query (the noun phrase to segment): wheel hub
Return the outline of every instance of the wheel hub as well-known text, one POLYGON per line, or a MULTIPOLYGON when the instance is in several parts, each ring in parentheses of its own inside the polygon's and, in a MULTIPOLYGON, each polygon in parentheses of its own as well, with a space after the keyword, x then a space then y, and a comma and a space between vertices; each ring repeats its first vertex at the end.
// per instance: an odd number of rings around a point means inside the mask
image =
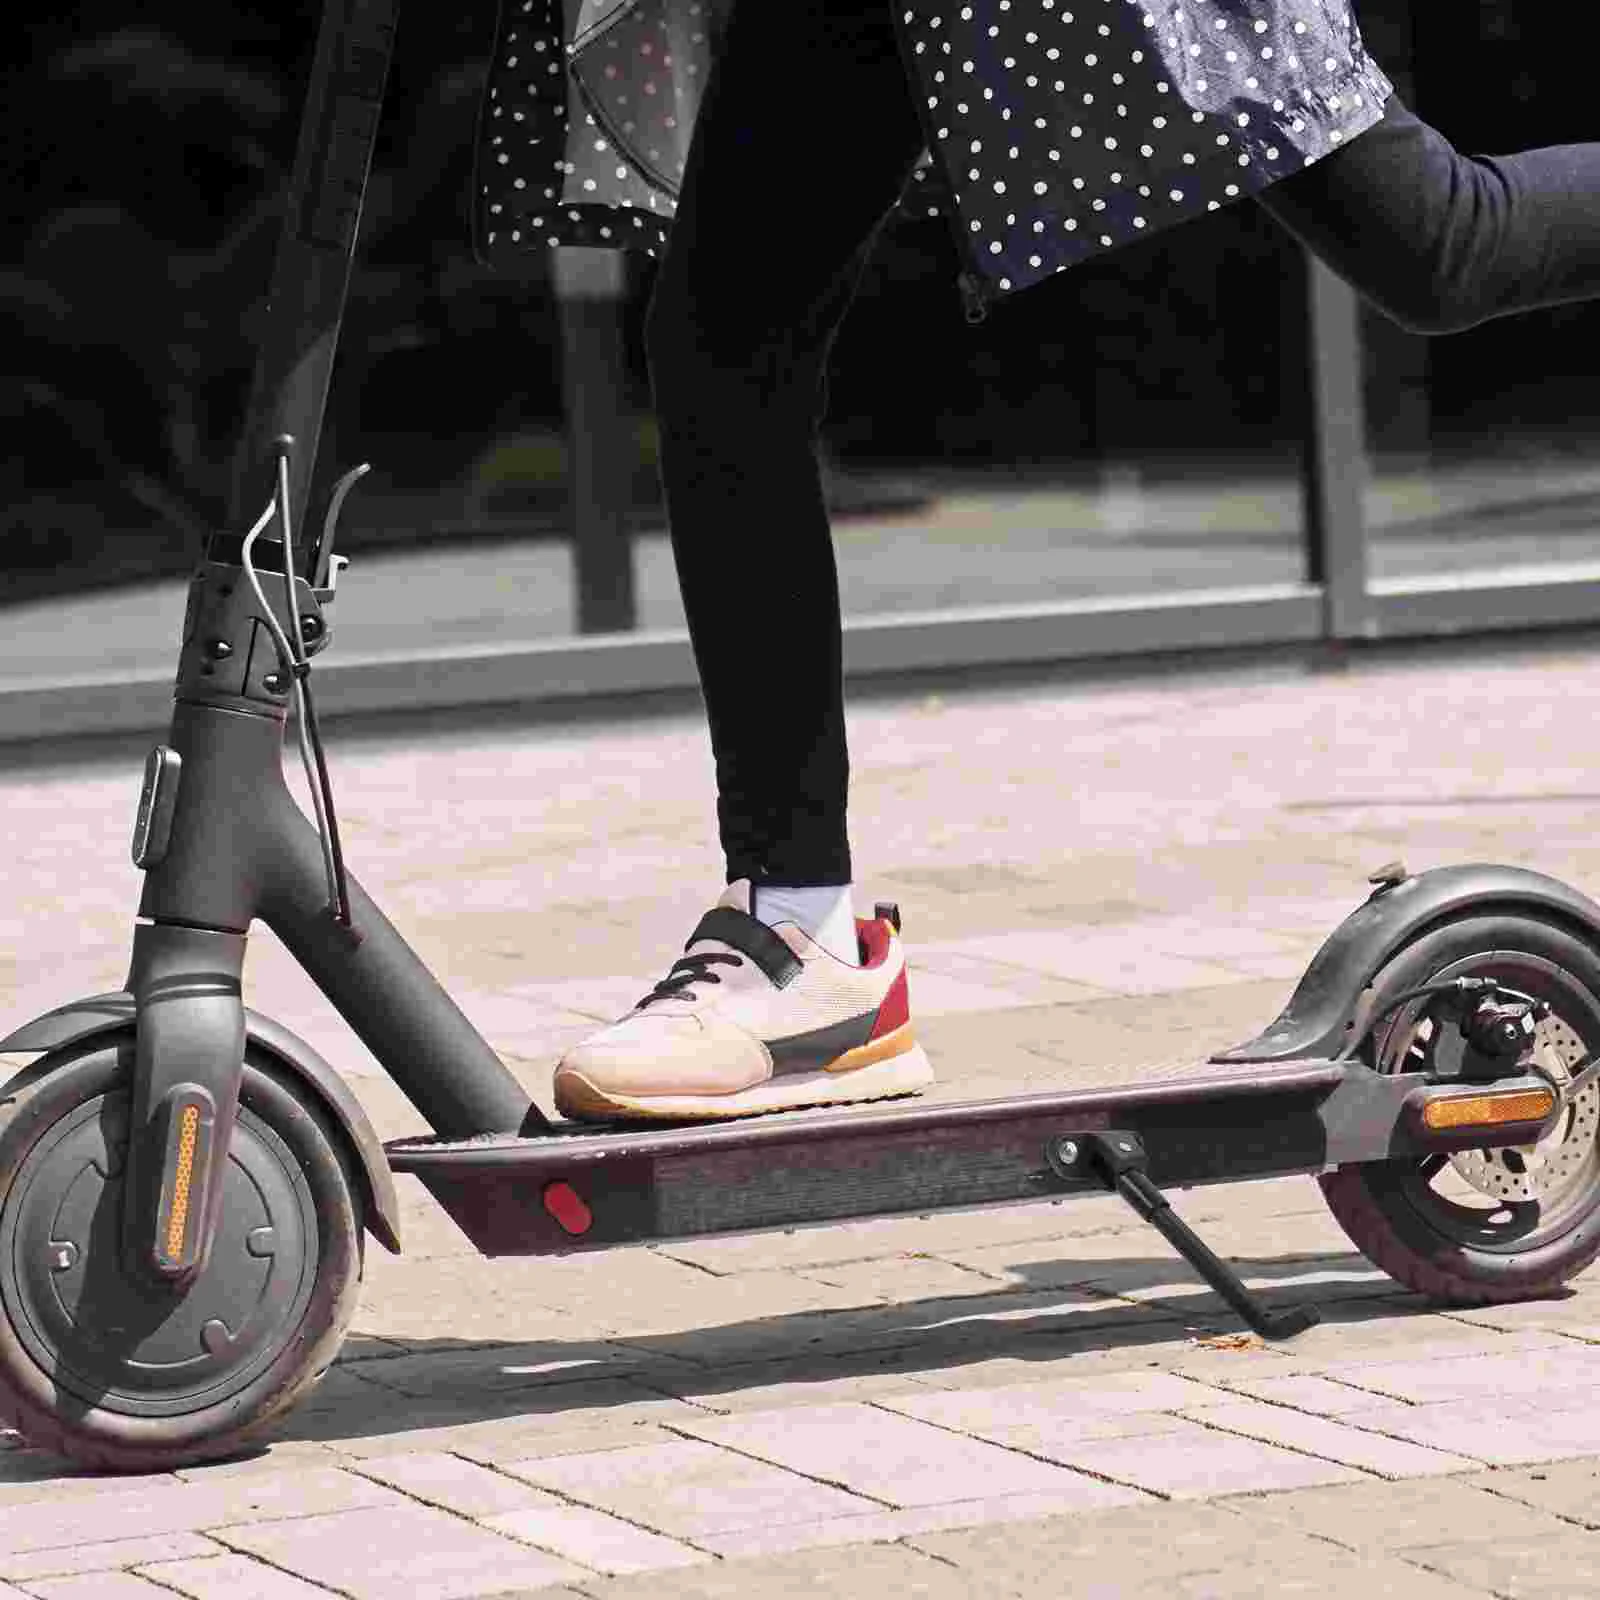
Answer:
POLYGON ((23 1161, 8 1196, 0 1249, 10 1266, 0 1279, 11 1324, 42 1369, 80 1402, 135 1416, 177 1415, 223 1399, 247 1385, 280 1350, 285 1327, 293 1327, 305 1310, 316 1269, 316 1242, 309 1200, 289 1152, 266 1124, 242 1107, 231 1140, 222 1214, 207 1267, 185 1285, 174 1287, 128 1270, 121 1251, 122 1178, 127 1138, 127 1095, 120 1092, 88 1100, 50 1129, 23 1161))
MULTIPOLYGON (((1533 1144, 1461 1151, 1449 1161, 1456 1174, 1474 1189, 1497 1200, 1535 1201, 1558 1190, 1575 1177, 1593 1151, 1600 1124, 1600 1083, 1592 1082, 1567 1104, 1550 1133, 1533 1144)), ((1587 1052, 1580 1036, 1560 1018, 1551 1014, 1538 1023, 1534 1049, 1564 1072, 1566 1081, 1587 1052)))

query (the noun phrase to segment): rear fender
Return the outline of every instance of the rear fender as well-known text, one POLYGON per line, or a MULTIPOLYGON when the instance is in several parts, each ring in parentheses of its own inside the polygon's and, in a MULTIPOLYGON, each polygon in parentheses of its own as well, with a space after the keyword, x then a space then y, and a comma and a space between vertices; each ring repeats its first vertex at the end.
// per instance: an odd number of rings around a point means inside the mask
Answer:
POLYGON ((1303 1058, 1341 1059, 1359 1045, 1358 1030, 1350 1026, 1363 994, 1374 976, 1401 950, 1431 928, 1470 915, 1519 914, 1559 926, 1600 950, 1600 906, 1560 880, 1522 868, 1487 863, 1434 869, 1378 888, 1334 930, 1314 957, 1282 1013, 1259 1036, 1210 1058, 1229 1063, 1272 1062, 1303 1058))

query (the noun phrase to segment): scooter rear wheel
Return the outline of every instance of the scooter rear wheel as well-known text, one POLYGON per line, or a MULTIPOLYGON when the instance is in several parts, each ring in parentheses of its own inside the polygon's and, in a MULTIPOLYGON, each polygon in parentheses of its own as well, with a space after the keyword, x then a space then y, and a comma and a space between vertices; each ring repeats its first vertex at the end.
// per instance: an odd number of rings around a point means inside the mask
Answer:
POLYGON ((121 1246, 122 1186, 134 1053, 131 1035, 39 1062, 22 1076, 27 1084, 0 1112, 0 1414, 31 1442, 100 1469, 159 1470, 236 1453, 259 1428, 293 1403, 333 1360, 357 1301, 362 1265, 361 1217, 339 1144, 319 1114, 286 1086, 268 1059, 248 1048, 218 1233, 206 1267, 187 1284, 175 1288, 127 1268, 121 1246))
MULTIPOLYGON (((1600 1085, 1591 1084, 1568 1105, 1551 1133, 1537 1144, 1345 1166, 1320 1177, 1322 1192, 1343 1230, 1371 1261, 1403 1284, 1435 1300, 1454 1305, 1478 1305, 1548 1295, 1600 1257, 1600 1085)), ((1492 977, 1554 1008, 1539 1030, 1570 1069, 1600 1053, 1600 955, 1565 929, 1520 916, 1477 916, 1438 927, 1405 949, 1373 980, 1380 997, 1434 982, 1468 975, 1492 977)), ((1427 1071, 1445 1040, 1418 999, 1382 1022, 1366 1048, 1368 1063, 1383 1071, 1427 1071)))

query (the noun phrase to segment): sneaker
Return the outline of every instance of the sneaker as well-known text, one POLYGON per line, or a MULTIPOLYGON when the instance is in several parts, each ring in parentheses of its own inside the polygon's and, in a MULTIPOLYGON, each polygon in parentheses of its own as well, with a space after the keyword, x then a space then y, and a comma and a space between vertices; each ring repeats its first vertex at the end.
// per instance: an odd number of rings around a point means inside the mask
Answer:
POLYGON ((931 1066, 913 1034, 897 907, 881 903, 873 920, 856 918, 861 966, 843 964, 791 922, 769 927, 750 914, 751 884, 738 879, 704 917, 669 974, 625 1016, 579 1045, 560 1062, 553 1081, 556 1106, 567 1117, 590 1120, 727 1118, 920 1093, 934 1081, 931 1066))

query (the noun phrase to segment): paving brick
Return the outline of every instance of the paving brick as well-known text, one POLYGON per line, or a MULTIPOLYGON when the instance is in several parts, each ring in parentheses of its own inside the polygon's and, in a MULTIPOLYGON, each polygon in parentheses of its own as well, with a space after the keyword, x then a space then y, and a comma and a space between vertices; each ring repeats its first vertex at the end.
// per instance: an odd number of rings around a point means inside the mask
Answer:
POLYGON ((1570 1527, 1553 1515, 1489 1493, 1456 1477, 1386 1483, 1366 1482, 1309 1489, 1229 1502, 1229 1509, 1259 1529, 1290 1528, 1356 1551, 1400 1553, 1420 1544, 1472 1540, 1507 1541, 1556 1535, 1570 1527))
POLYGON ((1176 1418, 1154 1439, 1144 1436, 1052 1440, 1035 1445, 1041 1456, 1178 1500, 1264 1492, 1356 1480, 1360 1475, 1353 1469, 1255 1440, 1222 1433, 1176 1418))
POLYGON ((619 1340, 632 1340, 644 1336, 694 1329, 696 1360, 716 1360, 706 1336, 715 1332, 724 1346, 775 1334, 781 1340, 803 1314, 846 1312, 864 1303, 857 1292, 808 1279, 788 1271, 748 1271, 715 1278, 682 1266, 684 1277, 669 1292, 617 1294, 616 1279, 595 1289, 608 1298, 597 1302, 608 1326, 619 1340))
POLYGON ((577 1572, 571 1565, 427 1506, 403 1504, 240 1526, 228 1530, 228 1543, 273 1565, 359 1600, 413 1600, 424 1594, 432 1600, 457 1600, 573 1579, 577 1572))
POLYGON ((975 983, 970 976, 952 976, 931 968, 926 949, 922 947, 911 965, 909 980, 915 1019, 921 1020, 960 1014, 998 1012, 1037 1003, 1067 1003, 1105 993, 1091 986, 1052 980, 1057 993, 1046 1000, 1032 999, 1025 991, 1042 983, 1033 975, 1011 968, 1009 973, 983 962, 971 964, 988 981, 975 983))
POLYGON ((183 1532, 162 1535, 70 1545, 0 1558, 0 1577, 18 1582, 42 1578, 132 1568, 148 1562, 206 1557, 223 1554, 223 1546, 199 1534, 183 1532))
POLYGON ((501 1390, 533 1391, 569 1383, 630 1379, 641 1373, 677 1374, 696 1370, 691 1364, 648 1350, 602 1341, 572 1340, 554 1344, 513 1344, 407 1354, 361 1363, 355 1369, 363 1380, 412 1397, 461 1396, 501 1390))
POLYGON ((180 1483, 96 1497, 89 1512, 79 1499, 0 1508, 0 1556, 76 1545, 91 1517, 94 1532, 101 1542, 215 1528, 235 1523, 310 1512, 404 1503, 394 1491, 345 1471, 312 1470, 231 1478, 208 1484, 180 1483))
POLYGON ((900 1508, 973 1498, 978 1488, 990 1496, 1031 1493, 1071 1495, 1082 1491, 1088 1504, 1094 1490, 1073 1474, 986 1442, 958 1435, 914 1419, 859 1404, 848 1403, 693 1424, 687 1430, 697 1436, 900 1508))
POLYGON ((1563 1341, 1559 1345, 1531 1348, 1519 1345, 1502 1353, 1459 1356, 1446 1361, 1437 1359, 1342 1363, 1322 1368, 1324 1375, 1380 1395, 1416 1403, 1534 1394, 1570 1394, 1574 1389, 1600 1390, 1600 1348, 1563 1341))
MULTIPOLYGON (((754 1561, 736 1560, 621 1579, 584 1583, 583 1591, 597 1600, 749 1600, 753 1594, 764 1600, 816 1600, 823 1595, 839 1600, 879 1600, 886 1595, 902 1600, 973 1600, 972 1577, 920 1551, 898 1545, 880 1544, 843 1548, 815 1549, 754 1561)), ((1021 1600, 1020 1590, 995 1582, 981 1590, 987 1600, 1021 1600)))
POLYGON ((881 1399, 926 1391, 916 1374, 899 1371, 853 1370, 848 1359, 815 1357, 753 1364, 702 1375, 694 1382, 676 1378, 661 1385, 701 1409, 722 1415, 849 1400, 881 1399))
POLYGON ((1501 1468, 1464 1476, 1460 1482, 1519 1502, 1593 1528, 1600 1528, 1600 1457, 1589 1457, 1525 1467, 1501 1468))
MULTIPOLYGON (((470 1341, 481 1343, 542 1339, 555 1348, 564 1342, 591 1339, 607 1330, 587 1315, 580 1318, 553 1296, 538 1270, 545 1264, 536 1258, 483 1259, 474 1254, 427 1259, 397 1258, 376 1250, 368 1254, 363 1285, 363 1307, 356 1324, 359 1331, 394 1341, 470 1341)), ((336 1369, 343 1373, 381 1367, 384 1363, 364 1362, 336 1369)))
POLYGON ((1298 1335, 1283 1348, 1297 1370, 1340 1379, 1347 1368, 1375 1363, 1392 1364, 1398 1361, 1451 1361, 1472 1355, 1505 1356, 1525 1352, 1571 1348, 1574 1342, 1551 1330, 1530 1329, 1505 1332, 1463 1322, 1433 1310, 1420 1297, 1397 1293, 1355 1302, 1334 1302, 1325 1308, 1322 1322, 1298 1335), (1426 1357, 1418 1357, 1416 1351, 1427 1351, 1426 1357))
POLYGON ((1600 1592, 1600 1532, 1567 1529, 1553 1536, 1497 1542, 1478 1540, 1413 1547, 1407 1551, 1408 1558, 1474 1589, 1515 1600, 1549 1597, 1553 1600, 1600 1592))
POLYGON ((538 1485, 680 1538, 696 1540, 703 1534, 774 1523, 812 1521, 875 1510, 875 1502, 698 1440, 681 1440, 671 1444, 507 1464, 507 1470, 538 1485))
POLYGON ((1241 958, 1282 956, 1287 950, 1300 960, 1294 974, 1298 975, 1314 953, 1318 943, 1282 933, 1273 933, 1238 921, 1226 922, 1199 916, 1165 916, 1139 919, 1124 926, 1122 931, 1147 943, 1153 949, 1181 956, 1203 955, 1206 960, 1233 965, 1241 958))
POLYGON ((1075 1431, 1106 1418, 1171 1411, 1218 1401, 1216 1389, 1160 1371, 1126 1371, 1097 1378, 1073 1378, 993 1389, 896 1397, 881 1402, 886 1408, 945 1427, 1031 1448, 1038 1438, 1048 1438, 1052 1430, 1075 1431))
POLYGON ((1219 1388, 1243 1376, 1289 1373, 1294 1369, 1293 1358, 1280 1347, 1236 1328, 1210 1331, 1197 1328, 1188 1336, 1183 1348, 1161 1363, 1171 1374, 1219 1388))
POLYGON ((108 1572, 90 1575, 41 1580, 30 1585, 30 1592, 40 1600, 156 1600, 157 1596, 169 1595, 170 1591, 135 1574, 120 1572, 108 1572))
POLYGON ((1186 1408, 1184 1415, 1202 1424, 1295 1449, 1390 1478, 1429 1476, 1474 1469, 1475 1460, 1429 1448, 1260 1401, 1244 1400, 1186 1408))
POLYGON ((443 1448, 454 1451, 454 1435, 500 1424, 513 1432, 545 1433, 570 1432, 592 1427, 614 1431, 649 1422, 686 1420, 698 1414, 688 1403, 624 1380, 551 1385, 525 1390, 475 1390, 462 1393, 446 1392, 423 1399, 398 1398, 389 1390, 384 1405, 348 1402, 320 1413, 312 1410, 298 1412, 283 1424, 298 1436, 323 1439, 341 1456, 363 1457, 443 1448))
POLYGON ((1533 1329, 1548 1329, 1591 1341, 1600 1338, 1600 1282, 1590 1272, 1573 1281, 1564 1292, 1550 1297, 1490 1306, 1454 1309, 1447 1313, 1450 1320, 1464 1324, 1511 1332, 1533 1329))
POLYGON ((1156 951, 1135 932, 1096 930, 1091 937, 1081 930, 1012 933, 1000 938, 981 937, 945 942, 938 948, 946 953, 1056 977, 1115 994, 1147 994, 1227 985, 1239 982, 1239 974, 1205 961, 1156 951))
POLYGON ((1052 1453, 1055 1447, 1070 1444, 1087 1448, 1095 1441, 1146 1439, 1151 1449, 1162 1448, 1162 1436, 1175 1436, 1179 1442, 1189 1437, 1189 1425, 1181 1418, 1154 1409, 1121 1413, 1084 1414, 1069 1424, 1040 1426, 1025 1424, 1014 1427, 976 1423, 967 1431, 1009 1449, 1030 1452, 1059 1460, 1052 1453))
POLYGON ((677 1442, 679 1436, 655 1424, 592 1417, 586 1421, 580 1416, 574 1426, 562 1417, 527 1419, 516 1415, 392 1437, 401 1442, 398 1450, 383 1449, 384 1440, 352 1442, 350 1459, 381 1461, 393 1453, 412 1453, 412 1449, 448 1452, 484 1466, 500 1468, 509 1462, 584 1454, 643 1445, 677 1442))
POLYGON ((6 1507, 44 1500, 92 1499, 129 1493, 142 1488, 175 1487, 180 1480, 172 1473, 135 1474, 115 1476, 79 1471, 57 1456, 25 1448, 0 1454, 0 1516, 6 1507))
POLYGON ((1354 1389, 1320 1376, 1298 1375, 1294 1376, 1255 1378, 1218 1378, 1220 1383, 1242 1395, 1305 1412, 1333 1416, 1371 1408, 1371 1397, 1369 1391, 1354 1389))
MULTIPOLYGON (((1314 1298, 1393 1291, 1393 1281, 1353 1251, 1325 1208, 1254 1216, 1240 1211, 1236 1202, 1220 1205, 1209 1195, 1198 1202, 1185 1195, 1178 1208, 1220 1256, 1233 1261, 1247 1281, 1276 1299, 1293 1286, 1315 1291, 1314 1298)), ((1077 1283, 1143 1291, 1167 1286, 1206 1304, 1214 1297, 1192 1268, 1152 1230, 1137 1226, 1070 1238, 1021 1240, 996 1245, 939 1252, 946 1258, 999 1280, 1033 1287, 1077 1283)))
MULTIPOLYGON (((1079 1260, 1019 1265, 1011 1270, 1024 1282, 1041 1286, 1053 1281, 1075 1283, 1143 1305, 1168 1308, 1173 1315, 1238 1328, 1238 1315, 1180 1259, 1132 1253, 1132 1258, 1098 1262, 1079 1260)), ((1207 1229, 1206 1239, 1224 1259, 1231 1261, 1245 1282, 1272 1308, 1308 1304, 1324 1309, 1341 1301, 1382 1299, 1392 1287, 1390 1279, 1360 1258, 1351 1255, 1331 1262, 1297 1266, 1239 1252, 1222 1237, 1213 1241, 1207 1229)))
POLYGON ((1330 1552, 1325 1543, 1294 1531, 1251 1525, 1233 1514, 1233 1503, 1152 1505, 1110 1510, 1090 1517, 1058 1517, 1026 1526, 998 1525, 907 1536, 907 1543, 955 1566, 975 1593, 997 1592, 1095 1594, 1108 1600, 1141 1584, 1169 1583, 1182 1575, 1217 1571, 1252 1558, 1271 1559, 1285 1570, 1319 1565, 1330 1552))
POLYGON ((1381 1596, 1391 1600, 1464 1600, 1480 1596, 1487 1600, 1487 1590, 1465 1587, 1455 1579, 1418 1567, 1410 1561, 1391 1558, 1358 1559, 1331 1552, 1300 1571, 1280 1561, 1243 1559, 1217 1572, 1189 1575, 1131 1591, 1126 1600, 1277 1600, 1281 1597, 1305 1596, 1309 1600, 1370 1600, 1381 1596))
POLYGON ((231 1461, 209 1462, 194 1466, 176 1468, 171 1476, 177 1480, 202 1484, 249 1476, 268 1475, 319 1468, 334 1469, 344 1465, 337 1453, 323 1442, 307 1439, 281 1438, 268 1441, 264 1449, 231 1461))
MULTIPOLYGON (((793 1354, 802 1349, 821 1353, 860 1354, 896 1348, 915 1352, 930 1361, 976 1350, 986 1355, 1033 1338, 1068 1339, 1079 1330, 1108 1329, 1121 1333, 1146 1323, 1170 1330, 1170 1314, 1091 1291, 1063 1287, 1031 1292, 940 1300, 831 1313, 806 1324, 777 1330, 788 1337, 768 1341, 770 1354, 793 1354)), ((746 1339, 728 1337, 725 1347, 734 1352, 751 1348, 746 1339)))
MULTIPOLYGON (((900 1540, 916 1534, 997 1523, 1013 1524, 1066 1515, 1097 1515, 1112 1507, 1151 1503, 1151 1497, 1138 1490, 1085 1478, 1082 1486, 1067 1494, 1042 1493, 1007 1495, 899 1509, 809 1523, 750 1528, 697 1537, 702 1548, 728 1558, 768 1555, 799 1549, 900 1540)), ((1019 1530, 1018 1537, 1027 1538, 1027 1530, 1019 1530)))
POLYGON ((1387 1405, 1346 1413, 1343 1420, 1355 1426, 1493 1465, 1511 1466, 1600 1453, 1600 1416, 1594 1397, 1585 1402, 1582 1395, 1552 1394, 1546 1399, 1531 1395, 1507 1395, 1476 1402, 1457 1400, 1417 1406, 1387 1405))
POLYGON ((899 1255, 865 1262, 845 1263, 802 1269, 799 1275, 861 1297, 863 1303, 883 1300, 896 1304, 966 1295, 976 1296, 993 1295, 999 1286, 994 1278, 937 1258, 899 1255))
POLYGON ((141 1573, 195 1600, 315 1600, 328 1595, 328 1590, 244 1556, 230 1554, 215 1557, 145 1564, 141 1573))
POLYGON ((1125 1203, 1116 1197, 1087 1196, 958 1213, 868 1219, 790 1231, 662 1243, 651 1251, 720 1275, 744 1270, 801 1267, 875 1259, 898 1253, 928 1252, 949 1258, 953 1252, 1024 1239, 1053 1239, 1079 1231, 1134 1225, 1125 1203))
POLYGON ((925 1365, 918 1375, 931 1389, 950 1391, 1030 1385, 1053 1379, 1106 1378, 1125 1373, 1163 1370, 1204 1383, 1214 1382, 1213 1371, 1233 1376, 1291 1375, 1293 1363, 1281 1350, 1257 1341, 1245 1349, 1210 1356, 1179 1323, 1140 1309, 1128 1324, 1099 1324, 1094 1327, 1019 1339, 1002 1355, 984 1355, 981 1350, 954 1352, 943 1363, 925 1365))
POLYGON ((471 1518, 484 1519, 497 1514, 560 1504, 556 1497, 464 1458, 444 1452, 417 1452, 384 1456, 363 1462, 361 1473, 424 1502, 471 1518))
POLYGON ((564 1586, 555 1587, 541 1585, 535 1588, 522 1588, 494 1591, 486 1600, 593 1600, 592 1591, 582 1591, 564 1586))
POLYGON ((709 1559, 705 1553, 592 1508, 561 1503, 551 1496, 551 1504, 539 1509, 524 1509, 483 1518, 484 1525, 606 1575, 617 1575, 693 1565, 709 1559))

